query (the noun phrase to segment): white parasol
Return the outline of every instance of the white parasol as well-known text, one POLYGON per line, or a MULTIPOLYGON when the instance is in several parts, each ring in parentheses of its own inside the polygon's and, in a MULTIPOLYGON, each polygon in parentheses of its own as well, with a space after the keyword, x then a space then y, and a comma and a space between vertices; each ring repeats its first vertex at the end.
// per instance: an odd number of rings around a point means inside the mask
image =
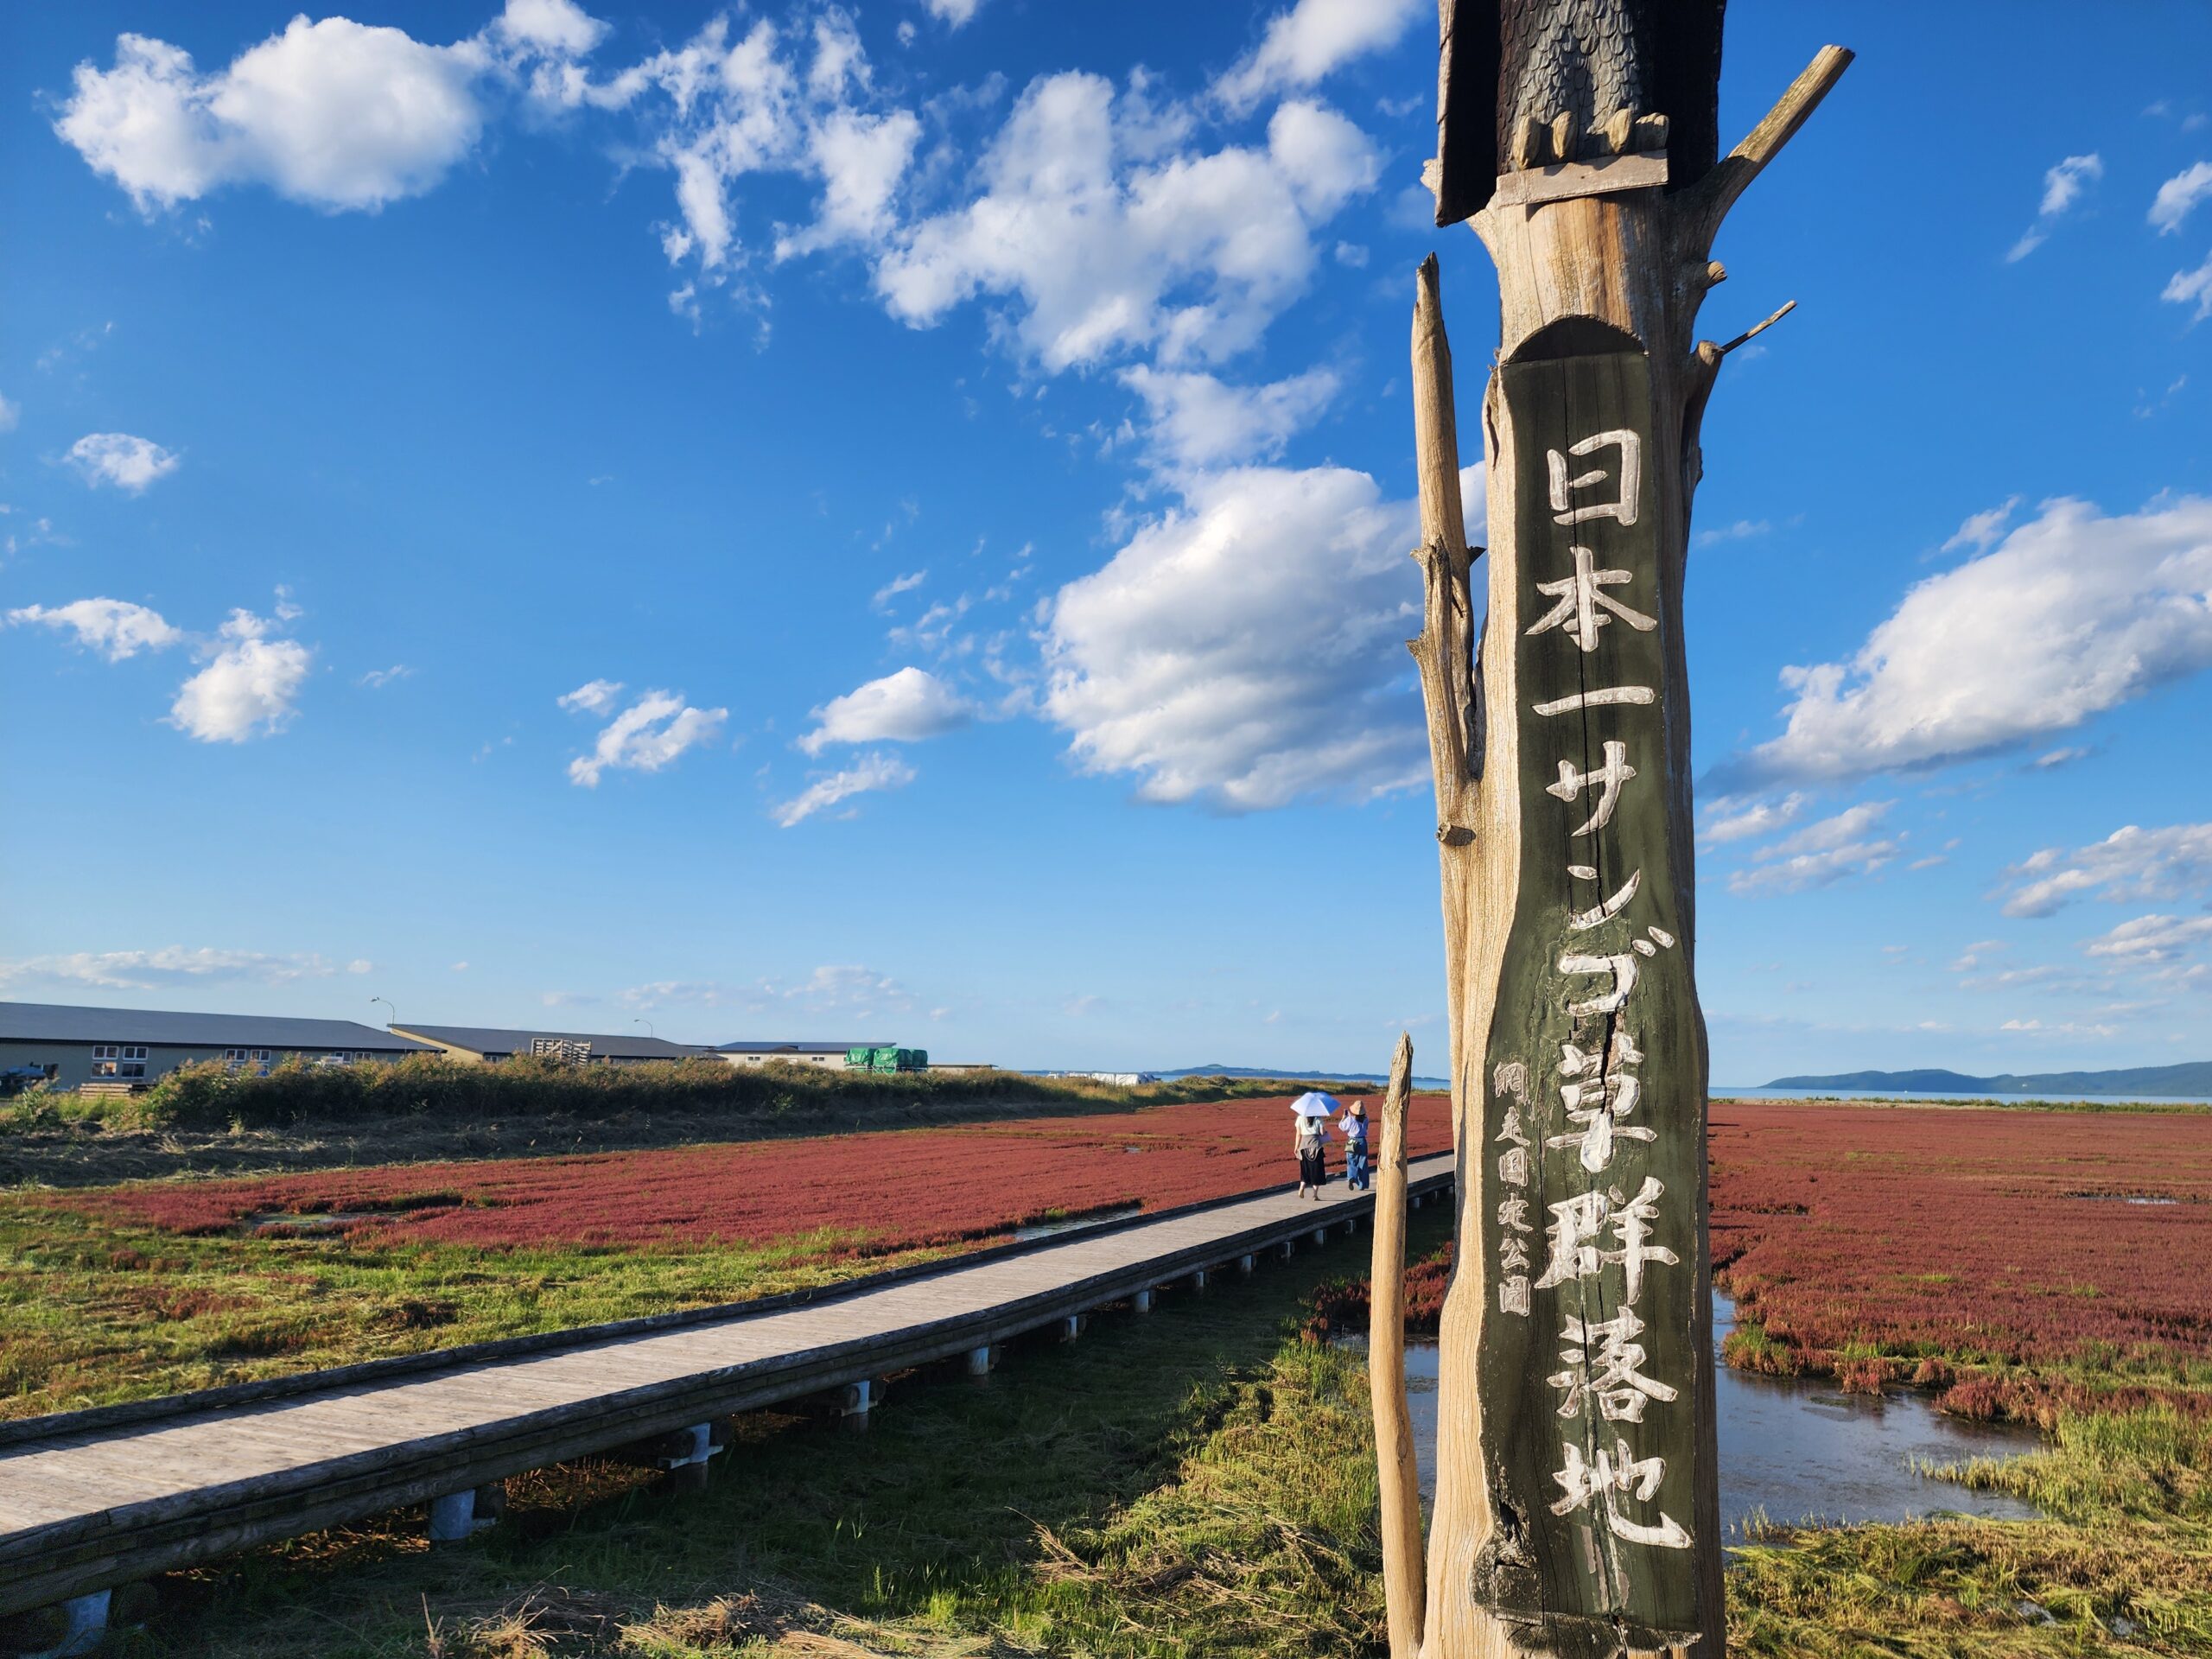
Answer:
POLYGON ((1316 1118, 1328 1118, 1341 1110, 1341 1103, 1331 1095, 1318 1091, 1307 1091, 1292 1103, 1294 1111, 1300 1116, 1316 1118))

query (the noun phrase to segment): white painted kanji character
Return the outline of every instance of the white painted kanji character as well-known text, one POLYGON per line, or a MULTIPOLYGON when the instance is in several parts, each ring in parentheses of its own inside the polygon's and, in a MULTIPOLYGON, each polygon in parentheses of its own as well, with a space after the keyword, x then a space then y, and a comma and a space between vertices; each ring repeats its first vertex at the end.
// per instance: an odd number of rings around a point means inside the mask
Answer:
POLYGON ((1525 1270, 1530 1264, 1530 1257, 1526 1245, 1516 1236, 1508 1236, 1502 1243, 1500 1257, 1501 1268, 1507 1270, 1525 1270))
POLYGON ((1656 695, 1652 689, 1642 685, 1592 689, 1533 705, 1533 712, 1541 716, 1554 716, 1561 714, 1579 711, 1587 707, 1610 705, 1649 706, 1656 701, 1656 695))
POLYGON ((1647 1359, 1646 1351, 1635 1339, 1647 1328, 1632 1309, 1624 1307, 1612 1320, 1589 1322, 1570 1317, 1565 1320, 1560 1358, 1564 1368, 1547 1379, 1565 1395, 1556 1412, 1562 1418, 1577 1418, 1584 1398, 1594 1399, 1604 1421, 1640 1422, 1649 1401, 1671 1402, 1679 1397, 1677 1389, 1643 1375, 1638 1369, 1647 1359), (1591 1365, 1590 1348, 1597 1348, 1594 1373, 1591 1365))
POLYGON ((1561 1102, 1571 1122, 1584 1126, 1581 1133, 1547 1137, 1547 1149, 1580 1145, 1579 1161, 1585 1169, 1595 1173, 1610 1166, 1616 1137, 1649 1142, 1656 1138, 1650 1128, 1620 1124, 1618 1120, 1634 1113, 1640 1098, 1640 1082, 1626 1070, 1643 1058, 1625 1027, 1615 1029, 1609 1058, 1602 1051, 1586 1052, 1572 1042, 1561 1043, 1561 1102))
POLYGON ((1620 1249, 1602 1253, 1604 1261, 1620 1263, 1624 1270, 1625 1283, 1623 1306, 1632 1306, 1639 1294, 1644 1264, 1649 1261, 1675 1266, 1679 1259, 1670 1249, 1649 1243, 1658 1201, 1666 1189, 1656 1178, 1647 1176, 1635 1198, 1623 1204, 1616 1188, 1612 1195, 1615 1206, 1611 1223, 1620 1249))
POLYGON ((1504 1184, 1515 1185, 1527 1185, 1529 1178, 1527 1149, 1521 1146, 1510 1147, 1498 1159, 1499 1179, 1504 1184))
MULTIPOLYGON (((1589 931, 1616 917, 1634 897, 1640 887, 1641 873, 1640 869, 1631 873, 1628 879, 1617 892, 1590 909, 1571 916, 1567 925, 1570 931, 1589 931)), ((1588 867, 1571 867, 1570 874, 1575 870, 1588 867)))
POLYGON ((1566 452, 1548 448, 1547 456, 1550 499, 1556 524, 1566 525, 1610 516, 1624 526, 1632 526, 1637 520, 1640 497, 1641 442, 1639 435, 1631 429, 1618 429, 1592 435, 1570 446, 1566 452), (1600 467, 1570 478, 1567 457, 1586 457, 1611 444, 1620 448, 1618 489, 1616 500, 1580 507, 1570 506, 1568 493, 1604 482, 1611 475, 1600 467))
POLYGON ((1499 1287, 1500 1312, 1517 1314, 1525 1318, 1529 1314, 1529 1281, 1523 1274, 1502 1280, 1499 1287))
POLYGON ((1629 1541, 1662 1548, 1688 1548, 1692 1541, 1688 1531, 1662 1512, 1656 1525, 1634 1522, 1620 1512, 1618 1496, 1630 1493, 1640 1502, 1650 1502, 1665 1474, 1663 1458, 1637 1459, 1624 1439, 1617 1440, 1613 1452, 1600 1449, 1593 1460, 1586 1463, 1579 1444, 1564 1441, 1564 1467, 1552 1475, 1566 1495, 1550 1505, 1551 1513, 1560 1516, 1587 1507, 1593 1499, 1602 1500, 1610 1531, 1629 1541))
POLYGON ((1560 760, 1558 781, 1545 787, 1546 793, 1569 804, 1594 785, 1599 788, 1599 799, 1590 818, 1570 834, 1578 836, 1592 834, 1608 824, 1615 810, 1623 784, 1639 774, 1627 761, 1625 743, 1609 740, 1603 743, 1603 761, 1598 768, 1583 772, 1567 760, 1560 760))
POLYGON ((1596 651, 1600 630, 1618 620, 1638 632, 1649 632, 1657 626, 1655 619, 1606 595, 1602 589, 1628 584, 1633 578, 1630 570, 1595 568, 1593 550, 1576 544, 1569 549, 1573 563, 1573 574, 1559 581, 1537 583, 1537 592, 1559 601, 1526 630, 1525 638, 1560 626, 1585 654, 1596 651))
POLYGON ((1494 1138, 1495 1142, 1513 1144, 1524 1147, 1530 1143, 1523 1128, 1519 1112, 1516 1109, 1510 1109, 1503 1118, 1499 1132, 1494 1138))
POLYGON ((1548 1232, 1550 1256, 1545 1271, 1535 1281, 1536 1288, 1550 1288, 1566 1281, 1594 1274, 1601 1268, 1599 1243, 1608 1208, 1608 1196, 1601 1191, 1575 1195, 1548 1207, 1554 1219, 1548 1232))
POLYGON ((1496 1212, 1496 1223, 1500 1228, 1522 1233, 1534 1230, 1526 1217, 1529 1202, 1524 1196, 1509 1195, 1500 1201, 1496 1212))
POLYGON ((1560 957, 1559 967, 1562 973, 1587 975, 1611 974, 1613 982, 1611 990, 1586 1001, 1567 1005, 1569 1014, 1614 1014, 1625 1003, 1641 973, 1637 956, 1625 952, 1615 955, 1596 956, 1569 953, 1560 957))
POLYGON ((1626 1281, 1623 1306, 1632 1306, 1639 1294, 1646 1262, 1677 1265, 1679 1257, 1669 1249, 1649 1242, 1658 1200, 1666 1189, 1656 1178, 1647 1176, 1635 1198, 1624 1201, 1618 1188, 1580 1194, 1548 1206, 1554 1218, 1548 1235, 1550 1255, 1544 1273, 1535 1282, 1536 1288, 1549 1288, 1568 1280, 1592 1276, 1608 1263, 1623 1266, 1626 1281), (1618 1249, 1601 1249, 1602 1235, 1610 1217, 1618 1249))

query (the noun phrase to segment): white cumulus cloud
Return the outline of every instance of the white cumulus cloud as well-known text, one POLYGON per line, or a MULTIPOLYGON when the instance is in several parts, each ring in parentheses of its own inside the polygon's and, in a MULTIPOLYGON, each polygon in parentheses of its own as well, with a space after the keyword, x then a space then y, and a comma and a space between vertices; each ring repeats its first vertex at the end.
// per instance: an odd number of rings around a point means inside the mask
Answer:
POLYGON ((0 962, 0 985, 13 986, 23 982, 60 982, 117 989, 155 989, 204 982, 229 981, 276 984, 308 977, 328 976, 338 970, 334 964, 315 953, 276 954, 206 947, 172 946, 156 949, 54 953, 0 962))
POLYGON ((2002 907, 2006 915, 2029 917, 2050 916, 2075 896, 2094 893, 2111 902, 2175 898, 2212 883, 2212 823, 2180 824, 2150 830, 2127 824, 2102 840, 2069 853, 2058 849, 2043 849, 2005 873, 2010 889, 2002 907))
POLYGON ((96 596, 52 607, 35 605, 10 610, 7 620, 12 624, 32 624, 73 632, 79 645, 102 652, 111 661, 121 661, 143 650, 161 650, 182 641, 186 636, 157 613, 142 605, 96 596))
POLYGON ((1270 92, 1312 86, 1343 63, 1395 44, 1416 18, 1427 11, 1421 0, 1297 0, 1296 4, 1270 18, 1260 42, 1220 78, 1213 89, 1227 105, 1239 111, 1252 108, 1270 92))
POLYGON ((489 31, 493 35, 519 47, 562 58, 579 57, 592 52, 607 32, 607 26, 592 17, 571 0, 507 0, 502 14, 489 31))
POLYGON ((2150 914, 2124 923, 2084 944, 2087 954, 2134 967, 2172 963, 2212 939, 2212 915, 2185 918, 2165 914, 2150 914))
POLYGON ((241 743, 257 734, 267 735, 280 732, 296 715, 296 699, 308 675, 312 652, 296 640, 269 638, 274 625, 248 611, 237 608, 222 626, 207 665, 181 685, 168 721, 200 741, 241 743))
POLYGON ((1318 257, 1312 232, 1373 182, 1380 161, 1367 137, 1343 117, 1313 104, 1283 105, 1270 120, 1267 149, 1236 145, 1157 159, 1158 116, 1135 95, 1117 104, 1114 86, 1100 76, 1072 72, 1042 78, 1027 87, 979 167, 985 190, 973 202, 907 226, 876 263, 876 288, 893 315, 917 327, 937 322, 957 304, 981 294, 1012 301, 1011 334, 1022 349, 1052 371, 1093 364, 1124 349, 1153 349, 1164 362, 1225 357, 1251 346, 1268 322, 1305 289, 1318 257))
MULTIPOLYGON (((689 749, 715 737, 728 719, 726 708, 702 709, 689 705, 681 693, 650 689, 611 719, 599 733, 591 753, 571 759, 567 771, 571 782, 580 786, 594 789, 607 770, 660 771, 689 749)), ((556 701, 572 712, 604 713, 617 701, 618 683, 594 681, 556 701)))
POLYGON ((1938 551, 1947 553, 1969 549, 1975 552, 1986 551, 2003 537, 2006 524, 2021 501, 2017 495, 1997 505, 1969 515, 1956 531, 1942 544, 1938 551))
POLYGON ((893 197, 907 171, 922 130, 918 118, 904 109, 877 116, 840 107, 815 122, 806 139, 807 166, 823 185, 818 216, 811 226, 779 237, 775 253, 780 260, 847 242, 868 246, 881 239, 893 225, 893 197))
POLYGON ((558 708, 569 712, 601 713, 613 705, 624 688, 623 683, 605 679, 594 679, 556 699, 558 708))
POLYGON ((1901 849, 1901 838, 1880 834, 1879 825, 1894 802, 1862 803, 1808 826, 1753 855, 1753 866, 1732 873, 1729 883, 1731 892, 1750 894, 1772 891, 1795 892, 1813 887, 1827 886, 1850 876, 1870 874, 1891 861, 1901 849))
POLYGON ((925 569, 899 575, 874 593, 871 600, 872 608, 882 610, 891 599, 918 588, 926 580, 928 573, 925 569))
POLYGON ((2209 255, 2204 262, 2193 269, 2176 272, 2162 291, 2161 297, 2164 302, 2195 306, 2195 321, 2200 321, 2212 316, 2212 255, 2209 255))
POLYGON ((1796 693, 1783 734, 1717 770, 1729 785, 1804 779, 1845 781, 1892 769, 1942 765, 2076 727, 2095 715, 2212 664, 2212 499, 2183 497, 2160 499, 2138 512, 2108 518, 2080 499, 2056 499, 1987 553, 1916 585, 1849 661, 1785 669, 1783 682, 1796 693))
POLYGON ((797 746, 809 754, 817 754, 830 744, 861 744, 884 741, 912 741, 936 736, 966 724, 974 717, 973 706, 951 686, 924 669, 910 666, 859 687, 811 711, 817 727, 799 739, 797 746))
POLYGON ((2164 235, 2179 231, 2194 208, 2212 194, 2212 162, 2199 161, 2161 185, 2147 215, 2149 221, 2164 235))
MULTIPOLYGON (((485 114, 473 84, 489 62, 480 41, 442 47, 420 42, 401 30, 332 16, 311 22, 303 14, 216 73, 201 74, 184 49, 135 33, 119 35, 111 68, 80 62, 55 130, 97 172, 112 177, 143 211, 195 200, 224 185, 255 182, 326 210, 372 209, 430 188, 476 144, 485 114)), ((549 18, 558 8, 524 8, 549 18)))
POLYGON ((1335 396, 1339 384, 1335 373, 1319 369, 1259 386, 1234 386, 1203 372, 1169 372, 1139 365, 1123 372, 1120 378, 1143 399, 1148 410, 1150 440, 1160 459, 1170 467, 1186 470, 1279 456, 1289 438, 1318 416, 1335 396))
POLYGON ((131 494, 139 494, 157 480, 175 471, 181 463, 181 455, 150 440, 122 433, 91 433, 75 441, 67 454, 90 486, 112 485, 131 494))
POLYGON ((771 814, 781 827, 791 828, 820 811, 836 805, 860 793, 898 788, 914 780, 916 771, 893 753, 879 752, 859 756, 853 766, 817 779, 798 795, 777 805, 771 814))
POLYGON ((2088 188, 2103 176, 2104 167, 2099 154, 2069 156, 2046 170, 2037 219, 2006 253, 2007 262, 2018 262, 2034 251, 2046 239, 2051 226, 2075 206, 2088 188))
POLYGON ((1793 791, 1778 800, 1750 802, 1727 798, 1714 801, 1707 810, 1707 822, 1697 836, 1701 844, 1712 846, 1773 834, 1796 820, 1809 803, 1810 797, 1801 791, 1793 791))
POLYGON ((1370 794, 1424 779, 1427 765, 1417 695, 1402 642, 1419 630, 1419 575, 1407 552, 1418 534, 1411 504, 1386 501, 1368 474, 1335 467, 1300 471, 1252 467, 1192 480, 1182 506, 1142 525, 1103 569, 1061 588, 1046 623, 1045 713, 1070 734, 1073 755, 1088 772, 1136 773, 1140 797, 1161 803, 1198 800, 1228 810, 1276 807, 1309 792, 1370 794))

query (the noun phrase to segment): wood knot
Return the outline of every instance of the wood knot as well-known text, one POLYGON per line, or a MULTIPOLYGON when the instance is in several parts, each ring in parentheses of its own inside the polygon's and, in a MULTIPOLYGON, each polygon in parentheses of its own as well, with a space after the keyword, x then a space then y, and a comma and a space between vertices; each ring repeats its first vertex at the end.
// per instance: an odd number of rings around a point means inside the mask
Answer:
POLYGON ((1456 847, 1469 844, 1476 838, 1473 831, 1466 827, 1451 823, 1440 823, 1436 829, 1436 837, 1444 846, 1456 847))

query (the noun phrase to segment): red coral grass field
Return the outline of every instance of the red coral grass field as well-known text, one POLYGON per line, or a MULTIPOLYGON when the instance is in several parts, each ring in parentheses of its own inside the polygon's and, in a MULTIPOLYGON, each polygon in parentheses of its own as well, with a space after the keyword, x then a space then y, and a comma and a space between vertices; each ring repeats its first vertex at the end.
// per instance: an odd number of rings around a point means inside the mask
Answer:
MULTIPOLYGON (((1022 1224, 1128 1209, 1155 1210, 1287 1184, 1292 1173, 1287 1103, 1281 1097, 941 1128, 583 1155, 393 1165, 258 1178, 168 1180, 11 1196, 1 1206, 0 1416, 761 1294, 847 1276, 880 1260, 998 1240, 1022 1224)), ((2157 1399, 2212 1416, 2212 1115, 2023 1111, 1720 1100, 1711 1109, 1712 1236, 1718 1283, 1738 1305, 1727 1358, 1743 1369, 1833 1374, 1847 1389, 1932 1386, 1952 1411, 2052 1421, 2063 1408, 2120 1409, 2157 1399)), ((1412 1149, 1422 1155, 1449 1147, 1448 1103, 1424 1096, 1412 1111, 1412 1149)), ((1448 1249, 1414 1265, 1408 1291, 1424 1321, 1433 1321, 1450 1270, 1448 1249)), ((1332 1327, 1364 1320, 1363 1292, 1327 1310, 1332 1327)))
POLYGON ((2155 1396, 2212 1410, 2212 1114, 2081 1113, 1717 1101, 1711 1109, 1712 1245, 1719 1286, 1736 1297, 1741 1332, 1731 1344, 1731 1362, 1754 1369, 1826 1371, 1863 1390, 1904 1382, 1946 1388, 1945 1407, 1972 1414, 2049 1418, 2060 1405, 2128 1406, 2155 1396))
MULTIPOLYGON (((1127 1207, 1155 1211, 1280 1185, 1294 1176, 1287 1096, 1144 1109, 1122 1114, 577 1156, 376 1166, 262 1179, 149 1183, 54 1196, 53 1204, 86 1215, 191 1236, 314 1225, 344 1233, 353 1248, 442 1243, 492 1250, 548 1247, 645 1248, 817 1238, 826 1259, 880 1255, 999 1236, 1022 1224, 1127 1207)), ((1409 1145, 1417 1156, 1450 1147, 1449 1103, 1431 1096, 1415 1099, 1409 1145)))

